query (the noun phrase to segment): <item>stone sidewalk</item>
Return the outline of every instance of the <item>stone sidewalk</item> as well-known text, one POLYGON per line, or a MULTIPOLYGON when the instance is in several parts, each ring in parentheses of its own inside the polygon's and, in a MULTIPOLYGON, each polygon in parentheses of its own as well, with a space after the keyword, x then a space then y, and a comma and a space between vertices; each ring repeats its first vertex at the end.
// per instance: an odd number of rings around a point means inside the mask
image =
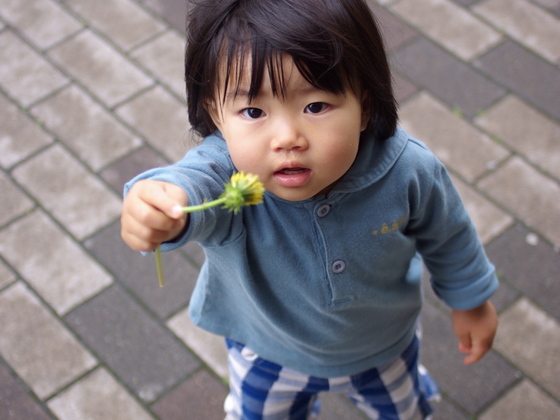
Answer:
MULTIPOLYGON (((196 244, 165 256, 167 287, 157 287, 154 259, 131 252, 120 240, 118 223, 122 184, 140 171, 178 159, 190 145, 184 98, 182 73, 184 0, 0 0, 0 419, 101 419, 105 420, 182 419, 223 419, 221 405, 226 394, 224 354, 221 340, 192 327, 185 311, 203 256, 196 244)), ((440 384, 444 398, 436 409, 436 420, 497 420, 560 419, 560 124, 560 0, 386 0, 371 4, 381 23, 391 57, 403 126, 430 146, 451 171, 503 283, 494 300, 501 322, 494 350, 475 366, 463 367, 450 326, 449 311, 428 291, 423 318, 424 332, 423 361, 440 384)), ((364 418, 341 396, 324 397, 322 420, 350 420, 364 418)))

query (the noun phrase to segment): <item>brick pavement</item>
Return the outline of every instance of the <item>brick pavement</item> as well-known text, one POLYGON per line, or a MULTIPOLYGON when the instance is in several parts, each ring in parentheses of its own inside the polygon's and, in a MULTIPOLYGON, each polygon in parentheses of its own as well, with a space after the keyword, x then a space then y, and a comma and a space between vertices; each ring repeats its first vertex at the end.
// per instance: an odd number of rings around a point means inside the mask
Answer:
MULTIPOLYGON (((165 256, 168 284, 162 289, 157 288, 153 258, 144 258, 127 249, 119 237, 118 221, 122 183, 140 171, 178 159, 190 145, 184 102, 182 70, 184 5, 182 0, 25 0, 0 0, 0 419, 221 419, 226 371, 221 340, 193 327, 185 311, 203 255, 195 244, 165 256)), ((394 70, 402 126, 428 143, 449 168, 503 281, 494 299, 502 321, 493 351, 474 367, 462 367, 448 319, 449 311, 428 291, 423 317, 425 339, 422 358, 440 385, 444 396, 435 418, 441 420, 484 419, 560 419, 560 281, 560 0, 386 0, 371 4, 382 25, 394 70)), ((362 418, 351 405, 337 395, 324 398, 323 420, 362 418)))

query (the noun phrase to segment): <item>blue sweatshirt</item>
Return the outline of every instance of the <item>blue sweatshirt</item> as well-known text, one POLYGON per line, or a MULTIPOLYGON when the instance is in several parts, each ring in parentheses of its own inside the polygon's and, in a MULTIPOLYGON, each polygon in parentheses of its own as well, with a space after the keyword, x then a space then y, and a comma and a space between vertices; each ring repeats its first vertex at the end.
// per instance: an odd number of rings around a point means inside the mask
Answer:
MULTIPOLYGON (((206 255, 190 304, 189 313, 194 323, 207 330, 245 344, 263 358, 310 375, 328 377, 351 375, 392 360, 406 348, 414 336, 422 303, 422 259, 431 274, 431 283, 437 295, 452 308, 463 310, 474 308, 487 301, 499 285, 493 267, 488 261, 471 221, 444 167, 424 145, 399 129, 394 136, 384 141, 362 138, 357 160, 329 194, 295 202, 283 200, 267 191, 263 204, 245 207, 237 215, 220 208, 191 213, 187 231, 177 242, 164 244, 162 250, 172 250, 191 240, 200 243, 206 255)), ((125 192, 140 178, 171 182, 184 188, 192 206, 218 197, 235 169, 223 139, 216 133, 191 150, 179 163, 145 172, 126 185, 125 192)))

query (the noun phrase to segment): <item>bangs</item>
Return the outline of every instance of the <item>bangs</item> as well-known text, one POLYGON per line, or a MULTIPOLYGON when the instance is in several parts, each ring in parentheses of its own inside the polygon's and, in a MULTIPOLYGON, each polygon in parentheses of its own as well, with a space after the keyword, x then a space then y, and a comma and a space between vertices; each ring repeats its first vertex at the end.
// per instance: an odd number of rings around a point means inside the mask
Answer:
MULTIPOLYGON (((315 88, 337 94, 343 94, 352 78, 342 64, 342 46, 338 46, 339 40, 324 31, 307 34, 307 42, 297 41, 275 36, 276 30, 266 30, 267 25, 256 26, 244 19, 233 19, 224 25, 215 40, 215 52, 219 51, 211 77, 211 84, 219 89, 222 102, 228 94, 238 95, 243 81, 249 81, 248 91, 245 85, 243 91, 250 101, 254 100, 260 91, 264 78, 268 76, 273 96, 285 97, 286 92, 283 59, 288 55, 304 79, 315 88)), ((357 87, 350 85, 357 91, 357 87)))

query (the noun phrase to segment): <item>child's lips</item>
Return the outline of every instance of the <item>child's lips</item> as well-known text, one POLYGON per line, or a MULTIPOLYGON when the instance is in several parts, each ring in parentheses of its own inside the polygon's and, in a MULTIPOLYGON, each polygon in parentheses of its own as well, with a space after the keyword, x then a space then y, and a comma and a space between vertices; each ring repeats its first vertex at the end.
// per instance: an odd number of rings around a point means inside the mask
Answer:
POLYGON ((287 167, 279 170, 274 173, 274 177, 279 184, 286 187, 298 187, 304 185, 308 180, 311 174, 311 170, 307 168, 299 167, 287 167))

